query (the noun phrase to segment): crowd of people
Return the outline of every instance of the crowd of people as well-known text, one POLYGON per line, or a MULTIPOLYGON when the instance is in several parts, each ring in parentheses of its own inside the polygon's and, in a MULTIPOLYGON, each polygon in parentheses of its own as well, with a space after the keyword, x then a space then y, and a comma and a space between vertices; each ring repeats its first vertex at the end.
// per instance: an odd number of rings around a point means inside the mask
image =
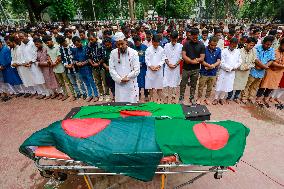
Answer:
POLYGON ((226 25, 222 23, 216 25, 176 23, 162 24, 140 22, 133 24, 83 25, 70 26, 56 25, 41 25, 37 27, 13 28, 2 28, 0 44, 0 91, 2 101, 7 101, 13 98, 25 98, 69 100, 74 101, 81 98, 89 102, 139 102, 143 93, 144 101, 154 101, 161 103, 184 103, 184 95, 188 85, 190 90, 189 100, 190 104, 225 104, 234 101, 238 103, 255 103, 269 107, 273 103, 280 103, 284 93, 284 27, 269 24, 261 26, 260 25, 240 26, 233 24, 226 25), (213 91, 215 96, 210 97, 213 91))

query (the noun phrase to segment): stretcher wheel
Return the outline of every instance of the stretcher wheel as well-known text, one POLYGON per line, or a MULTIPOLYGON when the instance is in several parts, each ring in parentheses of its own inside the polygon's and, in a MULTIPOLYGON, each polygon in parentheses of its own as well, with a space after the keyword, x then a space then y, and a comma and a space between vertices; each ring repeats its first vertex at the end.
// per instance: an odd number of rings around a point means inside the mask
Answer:
POLYGON ((42 170, 41 172, 40 170, 40 175, 45 178, 51 178, 54 172, 49 170, 42 170))
POLYGON ((221 172, 218 172, 214 173, 214 178, 217 179, 221 179, 222 177, 222 173, 221 172))

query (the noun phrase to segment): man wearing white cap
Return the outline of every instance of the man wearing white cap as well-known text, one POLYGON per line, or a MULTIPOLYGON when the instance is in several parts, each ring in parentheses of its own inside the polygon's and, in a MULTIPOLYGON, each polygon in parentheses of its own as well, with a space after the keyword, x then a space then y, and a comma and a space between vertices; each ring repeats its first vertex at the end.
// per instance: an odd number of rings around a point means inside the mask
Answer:
POLYGON ((110 75, 115 82, 115 102, 127 102, 134 103, 138 102, 139 98, 139 90, 137 81, 137 77, 140 72, 140 66, 138 52, 133 49, 127 47, 127 42, 123 33, 121 32, 117 32, 114 37, 116 44, 117 48, 113 50, 110 55, 109 66, 110 75))

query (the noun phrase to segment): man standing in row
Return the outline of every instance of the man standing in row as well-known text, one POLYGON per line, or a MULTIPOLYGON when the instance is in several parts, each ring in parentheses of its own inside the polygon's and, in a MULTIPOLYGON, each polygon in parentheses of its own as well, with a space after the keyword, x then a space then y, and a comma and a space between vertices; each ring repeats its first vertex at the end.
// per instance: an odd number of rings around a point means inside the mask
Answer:
POLYGON ((195 103, 194 98, 198 79, 199 75, 200 65, 204 60, 205 54, 205 47, 203 43, 199 41, 198 40, 199 31, 197 28, 193 28, 190 33, 191 33, 190 40, 185 43, 183 47, 182 54, 183 60, 184 60, 182 76, 182 80, 180 86, 180 103, 183 103, 184 99, 184 95, 187 83, 188 83, 188 79, 190 78, 190 83, 189 81, 190 89, 190 103, 195 103))
POLYGON ((116 44, 117 48, 112 51, 110 55, 109 66, 109 70, 112 77, 115 82, 115 102, 126 102, 135 103, 139 101, 139 90, 137 81, 137 77, 140 71, 140 66, 138 53, 133 49, 127 47, 127 42, 123 33, 121 32, 117 32, 114 37, 116 44))

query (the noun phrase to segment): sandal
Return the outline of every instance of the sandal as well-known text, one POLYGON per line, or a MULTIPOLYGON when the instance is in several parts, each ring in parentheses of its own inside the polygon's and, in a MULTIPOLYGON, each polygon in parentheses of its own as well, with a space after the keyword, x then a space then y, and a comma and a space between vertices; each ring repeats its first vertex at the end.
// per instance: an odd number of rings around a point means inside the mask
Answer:
POLYGON ((214 101, 213 99, 212 105, 217 105, 219 103, 217 99, 215 99, 214 101))

